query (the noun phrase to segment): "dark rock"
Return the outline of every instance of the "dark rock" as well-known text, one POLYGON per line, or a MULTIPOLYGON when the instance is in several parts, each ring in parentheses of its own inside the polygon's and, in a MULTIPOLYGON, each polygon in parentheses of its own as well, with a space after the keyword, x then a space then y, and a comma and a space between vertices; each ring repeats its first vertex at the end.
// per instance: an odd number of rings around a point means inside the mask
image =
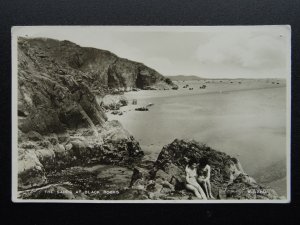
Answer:
POLYGON ((151 175, 148 170, 147 170, 143 168, 136 167, 133 169, 133 173, 130 184, 130 187, 137 187, 139 185, 146 185, 149 179, 151 179, 151 175))
POLYGON ((128 100, 125 98, 121 98, 120 101, 119 101, 122 106, 127 106, 128 104, 128 100))
POLYGON ((138 107, 140 108, 135 108, 135 111, 148 111, 150 110, 146 107, 138 107))
POLYGON ((124 114, 120 111, 116 110, 114 111, 112 111, 111 114, 116 115, 120 115, 124 114))
POLYGON ((212 149, 205 145, 192 140, 181 140, 175 139, 172 143, 164 147, 158 157, 156 162, 156 166, 175 179, 169 183, 174 184, 176 190, 184 189, 185 167, 187 164, 187 159, 195 158, 197 161, 204 157, 208 159, 208 162, 211 167, 211 182, 213 195, 221 198, 240 199, 278 199, 278 196, 274 190, 262 186, 256 183, 254 179, 246 174, 241 174, 230 184, 228 184, 228 179, 229 175, 226 166, 227 162, 232 158, 229 155, 212 149))
POLYGON ((160 170, 157 171, 155 177, 157 179, 161 179, 169 182, 171 181, 173 176, 172 175, 167 173, 164 171, 160 169, 160 170))
POLYGON ((116 196, 115 200, 149 200, 148 192, 144 190, 133 189, 129 189, 116 196))
POLYGON ((150 86, 146 86, 142 89, 147 90, 158 90, 154 87, 150 86))
POLYGON ((28 150, 20 149, 19 147, 18 162, 18 189, 21 189, 19 190, 35 187, 41 186, 47 183, 47 180, 44 168, 37 156, 33 150, 28 150))

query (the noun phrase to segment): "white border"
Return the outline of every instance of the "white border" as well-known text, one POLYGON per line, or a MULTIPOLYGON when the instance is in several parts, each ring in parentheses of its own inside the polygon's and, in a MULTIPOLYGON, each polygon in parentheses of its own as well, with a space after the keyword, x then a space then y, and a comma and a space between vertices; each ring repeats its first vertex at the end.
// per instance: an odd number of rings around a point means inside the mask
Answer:
POLYGON ((258 26, 15 26, 11 28, 12 40, 12 94, 12 172, 12 201, 16 203, 192 203, 190 204, 199 203, 210 203, 208 204, 222 203, 290 203, 291 199, 291 27, 288 25, 262 25, 258 26), (287 58, 287 62, 289 75, 286 79, 287 86, 286 91, 286 105, 287 109, 286 124, 286 154, 287 176, 287 199, 279 200, 26 200, 17 198, 17 187, 18 181, 17 177, 18 171, 18 151, 17 147, 18 137, 17 100, 18 102, 17 89, 18 76, 17 59, 17 37, 22 35, 27 29, 49 29, 65 31, 67 29, 78 29, 78 31, 85 28, 95 28, 110 31, 124 31, 128 32, 133 31, 153 32, 153 31, 196 32, 206 31, 216 32, 220 30, 220 28, 228 30, 237 30, 241 31, 245 30, 250 31, 264 30, 269 27, 281 29, 286 28, 289 32, 287 47, 288 51, 287 58))

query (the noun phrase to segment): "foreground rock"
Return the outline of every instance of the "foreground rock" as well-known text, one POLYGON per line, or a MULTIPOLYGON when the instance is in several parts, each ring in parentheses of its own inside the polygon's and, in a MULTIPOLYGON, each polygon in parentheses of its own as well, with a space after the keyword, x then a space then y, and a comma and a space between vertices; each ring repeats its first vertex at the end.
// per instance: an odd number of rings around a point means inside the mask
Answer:
POLYGON ((40 139, 32 139, 32 135, 23 134, 22 140, 19 144, 19 158, 18 189, 23 190, 29 188, 41 186, 48 183, 47 177, 53 173, 69 167, 96 164, 122 165, 123 166, 132 167, 134 163, 140 160, 143 154, 138 142, 124 129, 118 121, 111 121, 105 123, 102 127, 97 130, 99 135, 95 135, 90 129, 81 129, 77 132, 71 131, 68 133, 45 135, 40 139))
MULTIPOLYGON (((252 178, 245 174, 240 174, 230 184, 228 171, 226 167, 228 160, 232 160, 230 156, 226 154, 212 149, 195 141, 180 140, 176 139, 170 144, 163 148, 156 162, 148 161, 139 161, 132 167, 125 165, 111 165, 99 165, 82 167, 82 165, 75 166, 67 168, 55 173, 48 174, 47 179, 50 184, 40 188, 36 187, 22 191, 19 193, 22 198, 29 199, 72 199, 103 200, 198 200, 193 193, 186 190, 184 185, 185 179, 185 174, 184 170, 188 160, 193 157, 199 160, 203 157, 207 157, 212 169, 211 180, 213 194, 216 199, 236 199, 248 200, 261 199, 270 200, 279 198, 275 191, 259 184, 252 178)), ((112 141, 118 141, 128 137, 126 131, 122 130, 118 125, 114 123, 115 131, 110 133, 109 129, 103 132, 103 139, 108 138, 112 141)))
POLYGON ((241 174, 234 179, 232 183, 229 183, 229 173, 226 166, 231 157, 224 153, 214 150, 207 146, 194 141, 182 140, 175 139, 172 143, 164 147, 159 155, 154 167, 150 170, 139 168, 135 168, 131 184, 132 188, 151 191, 153 199, 196 199, 193 195, 185 190, 184 181, 185 183, 185 168, 189 159, 194 158, 198 160, 204 157, 208 158, 208 162, 212 169, 211 176, 212 191, 215 198, 220 199, 280 199, 273 189, 268 188, 256 183, 254 179, 245 174, 241 174))
POLYGON ((19 197, 23 199, 48 199, 85 200, 115 200, 138 199, 149 199, 148 193, 142 190, 130 189, 129 187, 133 170, 123 166, 101 165, 96 165, 94 166, 89 166, 85 167, 79 166, 67 168, 59 172, 49 175, 49 184, 42 187, 29 189, 21 191, 19 191, 19 197))

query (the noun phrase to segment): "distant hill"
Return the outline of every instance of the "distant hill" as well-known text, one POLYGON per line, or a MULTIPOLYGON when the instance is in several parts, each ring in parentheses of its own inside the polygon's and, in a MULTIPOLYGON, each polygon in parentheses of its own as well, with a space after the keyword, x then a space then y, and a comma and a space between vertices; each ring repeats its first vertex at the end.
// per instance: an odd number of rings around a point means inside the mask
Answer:
POLYGON ((166 76, 169 78, 173 81, 182 81, 197 80, 202 80, 206 78, 202 78, 194 75, 177 75, 175 76, 166 76))

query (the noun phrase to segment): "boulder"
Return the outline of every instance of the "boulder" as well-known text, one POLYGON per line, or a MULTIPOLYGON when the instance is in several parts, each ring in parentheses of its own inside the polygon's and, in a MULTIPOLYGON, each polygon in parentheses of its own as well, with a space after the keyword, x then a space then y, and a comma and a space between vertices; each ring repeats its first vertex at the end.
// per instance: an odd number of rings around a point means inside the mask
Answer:
POLYGON ((172 175, 167 173, 164 171, 160 169, 160 170, 157 171, 155 177, 157 179, 162 179, 162 180, 170 182, 172 179, 172 175))
POLYGON ((123 95, 105 95, 100 103, 104 108, 111 110, 119 110, 120 108, 120 107, 128 105, 128 101, 126 97, 123 95))
POLYGON ((146 187, 146 184, 147 186, 149 180, 151 179, 151 175, 148 170, 139 167, 135 167, 133 170, 133 173, 130 184, 130 187, 135 188, 141 186, 146 187))
POLYGON ((136 110, 134 111, 148 111, 150 110, 146 107, 139 107, 134 109, 136 110))
POLYGON ((80 138, 72 138, 70 142, 70 143, 72 146, 72 153, 70 153, 78 159, 80 159, 86 157, 87 149, 88 145, 87 141, 83 138, 82 137, 80 138))
POLYGON ((104 144, 104 148, 108 151, 114 154, 111 155, 112 159, 114 157, 124 161, 128 160, 132 160, 136 159, 141 158, 144 154, 140 147, 139 143, 135 140, 133 136, 129 134, 129 132, 123 128, 121 124, 117 121, 113 120, 115 121, 110 121, 106 123, 102 130, 101 129, 100 137, 103 138, 104 144))
POLYGON ((18 156, 18 189, 24 189, 41 186, 47 183, 47 180, 44 168, 36 154, 34 150, 30 150, 20 149, 19 147, 18 156))
POLYGON ((44 167, 50 166, 54 164, 55 160, 55 153, 52 148, 48 148, 50 149, 39 149, 35 151, 35 153, 42 165, 46 165, 44 167))
POLYGON ((62 144, 58 144, 57 142, 57 144, 53 146, 53 150, 55 154, 57 157, 61 157, 67 153, 65 148, 62 144))

